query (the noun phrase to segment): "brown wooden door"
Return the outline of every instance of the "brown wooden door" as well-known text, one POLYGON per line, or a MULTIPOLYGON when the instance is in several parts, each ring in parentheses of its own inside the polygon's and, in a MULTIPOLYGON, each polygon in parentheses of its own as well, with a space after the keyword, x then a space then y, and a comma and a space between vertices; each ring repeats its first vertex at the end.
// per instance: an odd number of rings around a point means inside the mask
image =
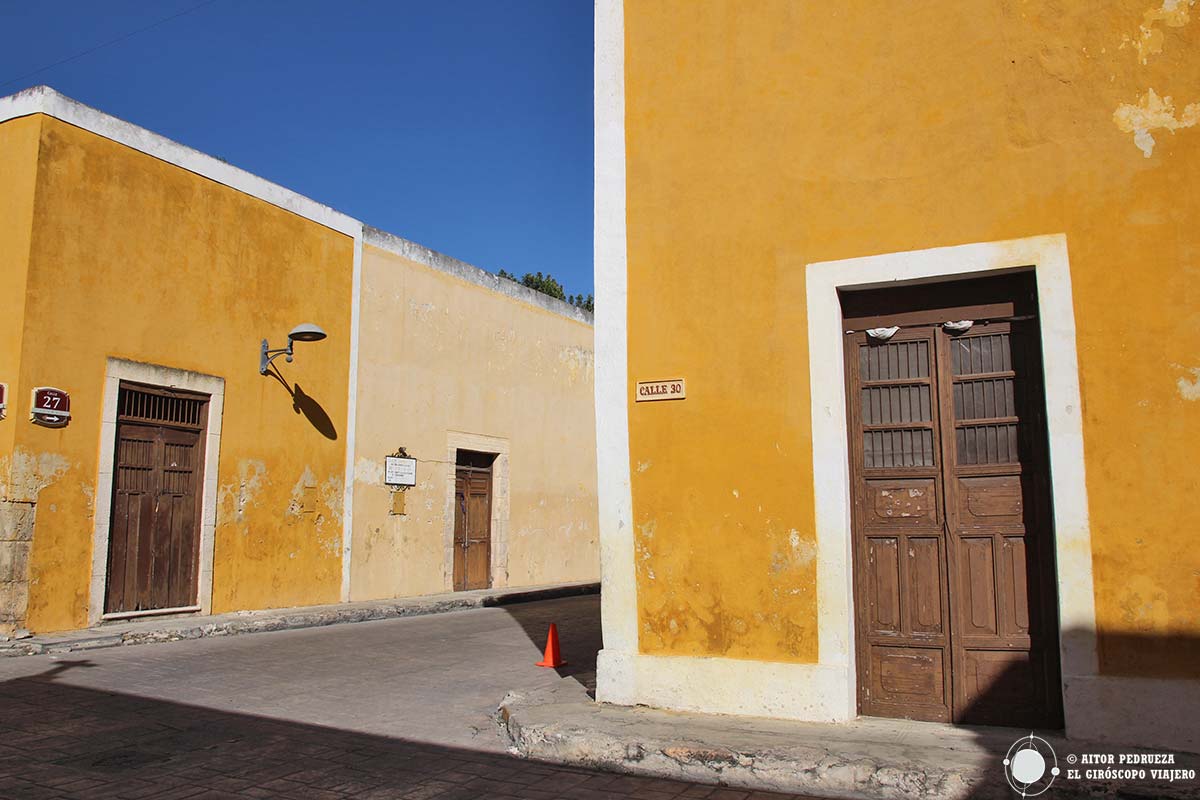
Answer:
MULTIPOLYGON (((906 325, 888 341, 876 341, 862 331, 846 334, 852 462, 856 614, 860 709, 863 714, 941 721, 1052 727, 1061 724, 1052 541, 1040 369, 1036 322, 989 322, 955 334, 938 323, 921 324, 910 314, 898 319, 906 325)), ((961 319, 951 308, 931 313, 941 320, 961 319)), ((891 320, 874 318, 879 327, 891 320)))
POLYGON ((190 607, 196 604, 201 489, 203 482, 203 427, 205 398, 161 390, 123 385, 120 391, 105 607, 105 613, 116 614, 190 607))
POLYGON ((490 554, 491 548, 491 469, 460 466, 456 468, 454 559, 454 589, 461 590, 489 588, 491 584, 490 554))
POLYGON ((1061 726, 1056 600, 1040 355, 1035 322, 1025 321, 977 326, 964 334, 939 334, 943 425, 954 434, 943 437, 950 544, 955 718, 970 723, 1050 727, 1061 726))
POLYGON ((860 678, 860 705, 864 714, 944 721, 951 720, 951 656, 949 594, 946 590, 947 561, 937 399, 936 340, 931 328, 901 331, 886 343, 876 344, 863 332, 850 336, 851 427, 856 433, 853 450, 858 666, 860 678))

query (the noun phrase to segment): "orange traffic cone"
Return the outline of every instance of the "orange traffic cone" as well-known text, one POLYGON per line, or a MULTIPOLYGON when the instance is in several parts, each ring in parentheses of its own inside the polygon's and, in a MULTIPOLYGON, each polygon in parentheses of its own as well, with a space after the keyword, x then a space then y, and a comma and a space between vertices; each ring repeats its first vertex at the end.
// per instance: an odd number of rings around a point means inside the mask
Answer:
POLYGON ((567 662, 561 660, 558 635, 556 625, 551 623, 546 644, 543 661, 537 663, 536 666, 554 668, 565 666, 567 662))

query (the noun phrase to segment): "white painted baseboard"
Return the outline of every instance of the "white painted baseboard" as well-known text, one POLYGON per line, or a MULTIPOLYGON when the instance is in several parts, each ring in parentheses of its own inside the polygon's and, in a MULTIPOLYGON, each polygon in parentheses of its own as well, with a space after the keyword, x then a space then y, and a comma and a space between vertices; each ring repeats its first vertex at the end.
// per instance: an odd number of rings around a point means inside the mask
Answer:
POLYGON ((643 705, 672 710, 719 714, 749 715, 811 721, 845 721, 856 717, 852 671, 843 666, 748 661, 740 659, 644 655, 605 649, 598 654, 597 700, 622 705, 643 705))

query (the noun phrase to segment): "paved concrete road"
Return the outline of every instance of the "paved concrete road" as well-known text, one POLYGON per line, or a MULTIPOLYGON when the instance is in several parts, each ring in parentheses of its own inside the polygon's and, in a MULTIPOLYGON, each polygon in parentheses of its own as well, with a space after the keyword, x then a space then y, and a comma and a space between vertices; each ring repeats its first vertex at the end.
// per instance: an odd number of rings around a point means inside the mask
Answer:
POLYGON ((326 798, 483 799, 711 798, 722 800, 782 796, 591 772, 510 758, 489 715, 507 690, 539 688, 564 681, 582 693, 590 688, 599 641, 598 597, 587 596, 430 616, 253 635, 0 660, 0 798, 326 798), (535 667, 549 622, 557 621, 568 666, 558 671, 535 667))

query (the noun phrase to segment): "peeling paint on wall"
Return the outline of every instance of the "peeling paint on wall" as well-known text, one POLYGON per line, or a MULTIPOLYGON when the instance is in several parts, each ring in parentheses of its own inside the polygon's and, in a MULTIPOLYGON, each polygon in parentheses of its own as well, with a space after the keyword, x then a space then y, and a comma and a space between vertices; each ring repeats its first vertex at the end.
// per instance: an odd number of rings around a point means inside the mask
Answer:
POLYGON ((242 460, 238 467, 238 479, 236 483, 224 485, 219 488, 218 503, 218 525, 239 524, 245 522, 245 510, 255 502, 255 498, 261 489, 266 472, 265 463, 257 460, 242 460))
POLYGON ((573 385, 582 378, 590 383, 594 378, 594 354, 592 349, 578 346, 568 346, 560 349, 558 356, 560 362, 565 366, 568 379, 568 385, 573 385))
POLYGON ((806 566, 812 563, 816 557, 816 546, 814 542, 802 539, 798 530, 794 529, 789 531, 789 545, 791 549, 793 561, 796 565, 806 566))
POLYGON ((1161 54, 1165 38, 1164 27, 1181 28, 1191 20, 1189 10, 1196 0, 1164 0, 1160 6, 1149 9, 1145 13, 1136 38, 1125 36, 1121 48, 1131 44, 1137 51, 1140 63, 1147 64, 1150 56, 1161 54))
POLYGON ((296 517, 304 513, 311 513, 315 511, 313 499, 316 492, 316 477, 310 466, 306 466, 299 479, 293 487, 290 500, 285 513, 290 517, 296 517))
MULTIPOLYGON (((330 522, 340 522, 343 508, 343 495, 344 489, 341 475, 333 474, 317 487, 317 491, 321 505, 325 507, 323 511, 318 511, 315 521, 318 531, 330 522)), ((341 542, 340 535, 341 527, 339 523, 335 527, 339 533, 333 548, 335 552, 340 552, 341 542)))
POLYGON ((384 486, 384 464, 378 459, 372 459, 360 456, 355 463, 354 479, 356 484, 379 486, 384 486))
MULTIPOLYGON (((10 457, 0 459, 0 634, 8 635, 26 623, 30 582, 30 561, 39 494, 60 479, 69 469, 69 460, 58 453, 33 453, 18 446, 10 457)), ((54 512, 56 505, 50 504, 49 509, 54 512)))
POLYGON ((37 496, 43 489, 52 484, 66 472, 70 465, 66 457, 56 453, 45 453, 35 454, 19 446, 14 451, 10 459, 0 459, 0 498, 17 501, 36 502, 37 496))
POLYGON ((1195 401, 1200 400, 1200 367, 1184 367, 1180 365, 1173 365, 1178 369, 1183 370, 1189 373, 1191 377, 1180 377, 1177 381, 1178 392, 1183 399, 1191 401, 1195 401))
POLYGON ((1177 118, 1172 96, 1161 97, 1151 88, 1134 104, 1122 103, 1113 114, 1113 121, 1122 132, 1134 133, 1134 142, 1147 158, 1151 157, 1155 144, 1151 131, 1158 130, 1167 130, 1173 133, 1179 129, 1189 128, 1200 122, 1200 102, 1188 104, 1177 118))

